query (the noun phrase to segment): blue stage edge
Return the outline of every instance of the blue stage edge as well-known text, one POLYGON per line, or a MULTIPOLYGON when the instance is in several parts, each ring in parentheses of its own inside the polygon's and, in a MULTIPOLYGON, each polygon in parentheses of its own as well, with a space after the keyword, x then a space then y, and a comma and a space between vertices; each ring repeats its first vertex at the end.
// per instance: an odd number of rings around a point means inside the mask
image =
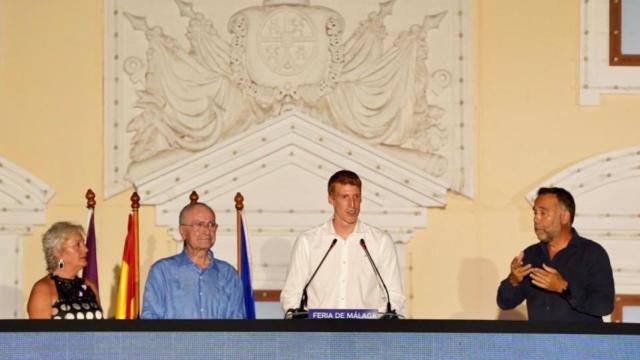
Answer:
POLYGON ((0 322, 0 359, 68 359, 81 358, 104 359, 124 358, 137 359, 183 359, 206 358, 265 359, 537 359, 640 359, 640 324, 583 324, 510 322, 498 321, 381 320, 323 320, 185 321, 50 321, 4 320, 0 322))

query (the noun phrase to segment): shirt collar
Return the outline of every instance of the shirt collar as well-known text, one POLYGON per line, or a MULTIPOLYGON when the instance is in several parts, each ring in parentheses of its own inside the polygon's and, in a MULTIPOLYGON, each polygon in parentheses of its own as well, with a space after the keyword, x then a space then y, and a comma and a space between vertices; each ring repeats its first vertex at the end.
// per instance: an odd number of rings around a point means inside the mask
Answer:
MULTIPOLYGON (((571 231, 571 237, 567 245, 563 250, 567 249, 571 249, 575 247, 580 246, 583 242, 583 240, 574 228, 572 226, 571 231)), ((540 241, 540 246, 545 250, 545 254, 548 254, 547 250, 548 248, 548 243, 540 241)))
MULTIPOLYGON (((194 262, 190 259, 183 247, 182 251, 179 255, 177 259, 178 261, 178 265, 180 266, 193 265, 195 266, 194 262)), ((212 250, 210 250, 212 249, 208 250, 208 256, 211 260, 208 265, 207 268, 211 268, 213 266, 214 262, 214 256, 212 250)))
MULTIPOLYGON (((339 237, 333 225, 333 217, 328 220, 327 225, 328 223, 328 228, 331 234, 335 237, 339 237)), ((361 226, 361 222, 358 218, 354 231, 348 236, 357 235, 362 235, 361 226)))
POLYGON ((584 242, 582 238, 575 229, 576 228, 571 227, 572 236, 567 246, 568 247, 573 246, 579 246, 584 242))

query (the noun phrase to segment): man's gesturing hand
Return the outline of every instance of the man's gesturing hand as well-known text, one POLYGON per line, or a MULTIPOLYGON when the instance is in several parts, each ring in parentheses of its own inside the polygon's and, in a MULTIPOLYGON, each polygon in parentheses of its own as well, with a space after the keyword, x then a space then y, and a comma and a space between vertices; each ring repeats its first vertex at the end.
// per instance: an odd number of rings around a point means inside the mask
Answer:
POLYGON ((524 277, 531 273, 532 269, 531 265, 529 264, 523 266, 523 260, 524 254, 525 253, 521 252, 512 260, 511 264, 510 283, 515 286, 519 284, 523 281, 524 277))
POLYGON ((531 275, 532 283, 537 286, 554 292, 561 293, 568 285, 568 283, 561 275, 556 269, 543 264, 543 268, 533 268, 531 271, 531 275))

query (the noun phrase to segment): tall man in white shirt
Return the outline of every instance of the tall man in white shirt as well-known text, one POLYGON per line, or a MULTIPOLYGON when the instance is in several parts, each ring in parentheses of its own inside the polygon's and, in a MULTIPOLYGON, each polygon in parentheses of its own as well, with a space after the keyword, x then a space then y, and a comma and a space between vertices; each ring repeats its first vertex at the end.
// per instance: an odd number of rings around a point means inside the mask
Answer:
POLYGON ((328 200, 334 209, 333 217, 325 223, 302 233, 298 237, 294 246, 285 285, 281 293, 281 302, 284 310, 295 309, 300 306, 303 289, 315 270, 335 239, 338 239, 307 288, 308 308, 323 309, 376 309, 385 313, 388 299, 382 284, 379 280, 361 244, 363 240, 389 291, 391 306, 398 314, 402 314, 405 301, 397 256, 393 242, 388 233, 358 220, 361 201, 361 181, 355 172, 342 170, 335 173, 328 182, 328 200))

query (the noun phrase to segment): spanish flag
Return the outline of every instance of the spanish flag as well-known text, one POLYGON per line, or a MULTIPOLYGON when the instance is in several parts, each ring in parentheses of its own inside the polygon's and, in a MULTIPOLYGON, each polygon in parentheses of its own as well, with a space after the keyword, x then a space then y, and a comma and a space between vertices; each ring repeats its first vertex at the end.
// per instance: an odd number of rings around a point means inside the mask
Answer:
POLYGON ((137 319, 139 316, 139 310, 140 306, 137 288, 138 276, 137 277, 138 267, 137 247, 138 241, 138 223, 136 214, 129 214, 128 223, 128 228, 123 255, 117 297, 116 310, 115 319, 137 319))

